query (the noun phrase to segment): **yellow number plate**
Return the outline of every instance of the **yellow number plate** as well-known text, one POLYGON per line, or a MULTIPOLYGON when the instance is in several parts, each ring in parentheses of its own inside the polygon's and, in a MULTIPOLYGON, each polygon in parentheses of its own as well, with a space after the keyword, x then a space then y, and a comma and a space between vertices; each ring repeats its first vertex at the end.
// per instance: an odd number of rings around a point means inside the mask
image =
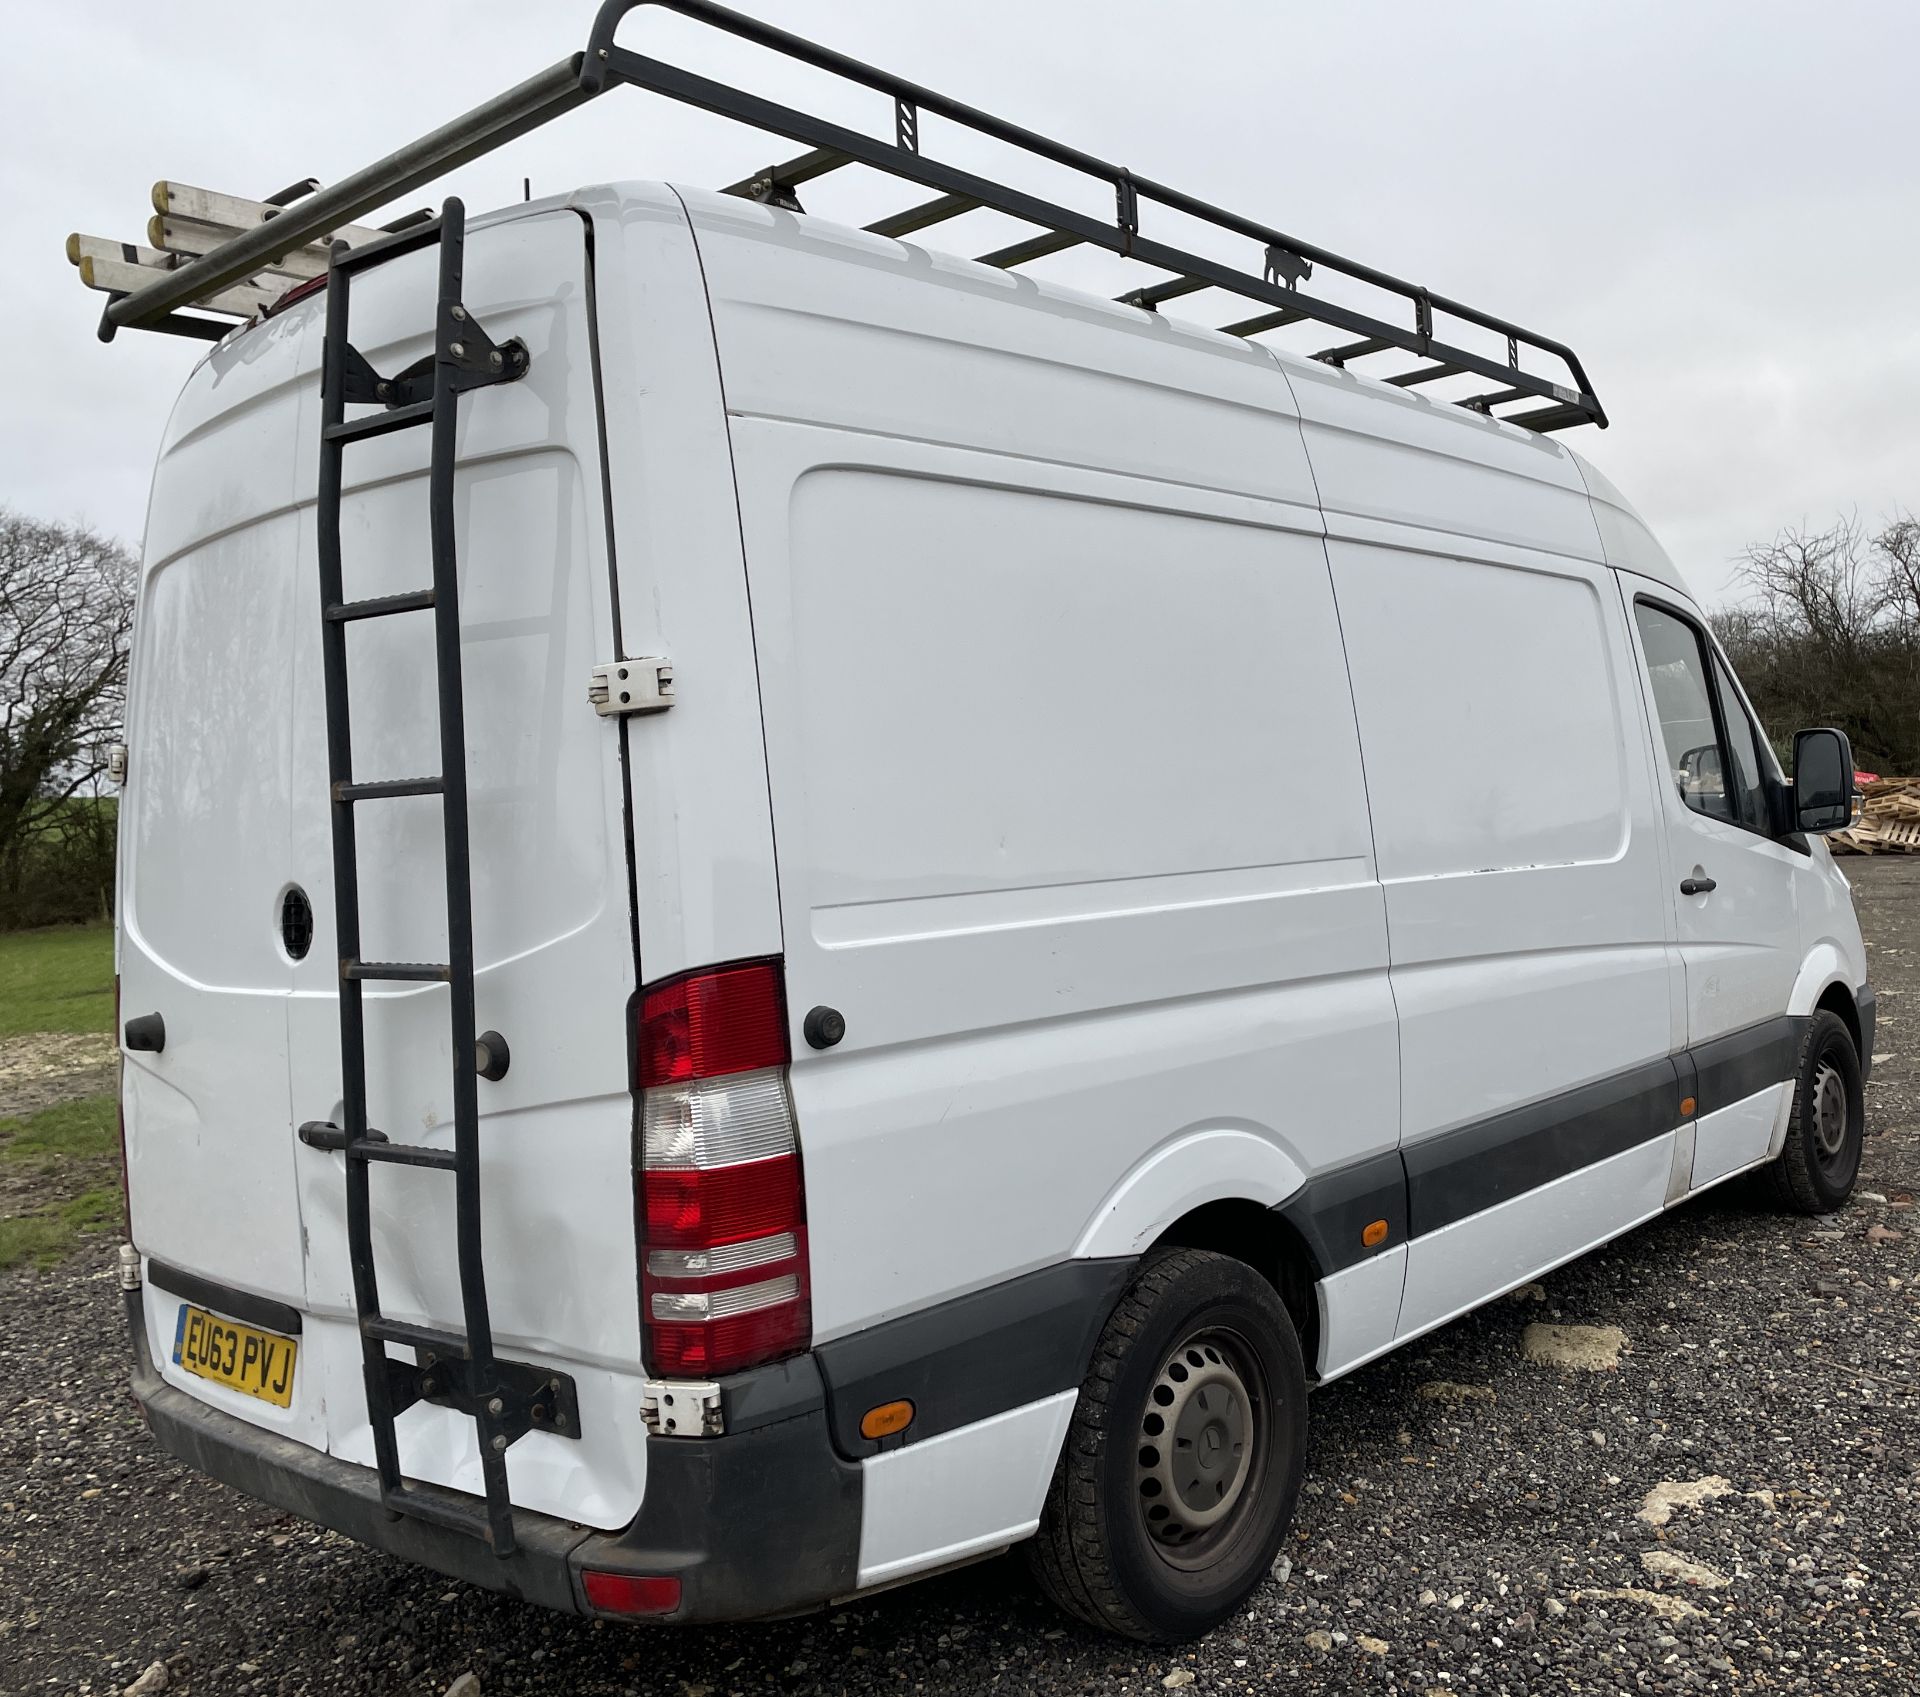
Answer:
POLYGON ((181 1306, 172 1359, 187 1372, 283 1408, 290 1405, 297 1348, 296 1340, 219 1316, 190 1305, 181 1306))

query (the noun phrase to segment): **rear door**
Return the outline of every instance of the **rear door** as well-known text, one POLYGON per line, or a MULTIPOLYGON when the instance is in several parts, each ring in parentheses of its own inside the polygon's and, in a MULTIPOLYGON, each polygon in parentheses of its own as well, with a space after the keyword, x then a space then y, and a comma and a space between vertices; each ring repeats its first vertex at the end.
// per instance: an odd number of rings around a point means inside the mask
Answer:
MULTIPOLYGON (((617 725, 594 714, 586 695, 590 666, 618 652, 608 558, 583 218, 557 209, 469 233, 464 303, 497 342, 519 336, 532 356, 528 377, 463 397, 456 487, 479 1028, 503 1034, 511 1056, 506 1077, 480 1083, 484 1262, 496 1352, 572 1373, 581 1400, 581 1438, 530 1434, 509 1458, 515 1502, 599 1526, 623 1525, 640 1502, 643 1473, 637 1425, 639 1342, 625 1018, 635 972, 617 725)), ((302 453, 301 565, 293 588, 290 825, 282 875, 306 891, 316 917, 313 949, 290 969, 288 1085, 291 1121, 339 1119, 341 1088, 332 866, 313 505, 318 453, 302 453)), ((324 1384, 328 1448, 354 1462, 372 1462, 346 1246, 344 1157, 295 1144, 311 1362, 324 1384)), ((446 960, 446 874, 438 797, 364 803, 356 813, 362 948, 368 959, 446 960)), ((414 777, 440 770, 430 614, 356 623, 348 635, 355 777, 414 777)), ((340 519, 347 596, 396 594, 427 581, 427 430, 398 432, 348 449, 340 519)), ((369 1120, 395 1140, 452 1147, 452 1079, 447 990, 439 985, 380 985, 365 992, 369 1120)), ((374 1251, 382 1310, 399 1318, 461 1327, 451 1175, 384 1165, 372 1173, 374 1251)), ((353 344, 383 373, 401 369, 429 350, 437 257, 431 249, 356 277, 350 317, 353 344)), ((466 1490, 481 1489, 473 1423, 450 1410, 416 1404, 398 1422, 404 1472, 466 1490)))
MULTIPOLYGON (((177 403, 163 442, 150 502, 127 717, 130 752, 121 816, 119 973, 123 1019, 158 1013, 165 1027, 164 1048, 127 1054, 122 1083, 133 1241, 153 1260, 152 1282, 182 1283, 168 1269, 299 1307, 305 1295, 301 1229, 288 1117, 286 1013, 293 968, 278 939, 290 827, 291 651, 303 523, 294 508, 294 467, 298 453, 306 326, 280 319, 207 357, 177 403)), ((311 1440, 315 1417, 186 1381, 207 1398, 311 1440)), ((170 1358, 177 1299, 153 1290, 153 1352, 170 1378, 185 1380, 170 1358)))
POLYGON ((1767 790, 1779 778, 1770 751, 1695 608, 1663 585, 1623 574, 1664 781, 1659 785, 1670 854, 1673 902, 1686 983, 1687 1039, 1697 1102, 1691 1181, 1695 1189, 1765 1155, 1797 1056, 1797 1034, 1786 1012, 1800 962, 1798 889, 1806 853, 1771 837, 1767 790))

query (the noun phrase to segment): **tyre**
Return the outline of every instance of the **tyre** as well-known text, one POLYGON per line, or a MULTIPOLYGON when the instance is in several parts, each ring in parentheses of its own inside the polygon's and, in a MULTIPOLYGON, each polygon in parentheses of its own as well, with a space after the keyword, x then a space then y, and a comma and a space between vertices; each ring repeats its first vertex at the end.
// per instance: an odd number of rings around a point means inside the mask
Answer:
POLYGON ((1306 1382, 1296 1330, 1273 1287, 1246 1264, 1219 1253, 1173 1248, 1145 1260, 1098 1339, 1029 1556, 1039 1585, 1060 1607, 1096 1628, 1146 1642, 1176 1641, 1203 1633, 1230 1615, 1266 1576, 1293 1515, 1305 1462, 1306 1382))
POLYGON ((1848 1026, 1833 1012, 1819 1009, 1812 1017, 1804 1042, 1785 1144, 1769 1171, 1774 1192, 1781 1204, 1803 1214, 1825 1214, 1842 1206, 1850 1195, 1860 1168, 1864 1130, 1864 1096, 1858 1054, 1848 1026))

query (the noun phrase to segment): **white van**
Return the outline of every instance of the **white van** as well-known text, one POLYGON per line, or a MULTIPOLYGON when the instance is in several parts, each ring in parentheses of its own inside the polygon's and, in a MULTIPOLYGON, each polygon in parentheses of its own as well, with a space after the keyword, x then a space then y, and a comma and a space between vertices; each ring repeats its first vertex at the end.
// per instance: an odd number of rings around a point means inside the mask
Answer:
POLYGON ((1119 1634, 1176 1639, 1220 1622, 1267 1573, 1300 1489, 1310 1390, 1744 1171, 1765 1170, 1791 1209, 1836 1209, 1856 1177, 1875 1008, 1848 890, 1819 834, 1849 820, 1852 760, 1839 732, 1801 732, 1789 781, 1671 562, 1611 484, 1549 432, 1605 416, 1566 349, 704 4, 675 9, 893 96, 897 132, 878 142, 628 52, 607 7, 587 52, 336 188, 253 208, 165 185, 156 226, 212 250, 113 288, 105 323, 215 335, 166 428, 145 538, 122 811, 119 963, 132 1246, 122 1253, 139 1397, 164 1448, 244 1491, 409 1559, 567 1611, 699 1622, 802 1610, 1029 1542, 1040 1583, 1070 1612, 1119 1634), (740 116, 812 149, 721 194, 634 183, 351 236, 331 261, 312 244, 446 164, 620 80, 740 116), (923 109, 1109 181, 1112 221, 968 175, 918 152, 923 109), (799 185, 857 162, 940 195, 864 230, 797 211, 799 185), (1119 301, 1049 283, 1022 267, 1072 242, 1159 269, 1119 301), (1023 216, 1042 233, 973 260, 901 238, 975 208, 1023 216), (1142 203, 1206 220, 1255 257, 1246 267, 1158 244, 1142 203), (1253 338, 1295 322, 1360 336, 1309 359, 1253 338), (1206 288, 1243 297, 1224 331, 1156 310, 1206 288), (1303 289, 1314 270, 1395 303, 1391 320, 1303 289))

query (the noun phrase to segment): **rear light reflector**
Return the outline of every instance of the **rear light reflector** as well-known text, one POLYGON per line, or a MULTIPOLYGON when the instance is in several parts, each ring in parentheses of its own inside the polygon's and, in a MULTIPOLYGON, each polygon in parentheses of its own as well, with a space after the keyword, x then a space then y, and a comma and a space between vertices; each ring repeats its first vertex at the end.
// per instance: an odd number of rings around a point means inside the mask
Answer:
POLYGON ((787 1071, 789 1058, 784 987, 779 961, 759 961, 685 975, 642 992, 635 1040, 635 1083, 641 1098, 640 1234, 642 1242, 643 1331, 648 1364, 656 1374, 711 1377, 806 1349, 811 1332, 803 1179, 787 1071))
POLYGON ((648 1270, 661 1279, 692 1279, 750 1269, 793 1258, 796 1253, 796 1233, 783 1232, 707 1250, 650 1250, 647 1259, 648 1270))
POLYGON ((654 1290, 651 1301, 652 1318, 663 1321, 700 1321, 729 1318, 741 1314, 758 1312, 796 1299, 799 1295, 798 1278, 790 1273, 777 1278, 749 1285, 739 1285, 717 1290, 654 1290))
POLYGON ((622 1615, 661 1615, 679 1609, 682 1592, 681 1580, 675 1576, 647 1576, 615 1573, 598 1570, 587 1570, 582 1574, 584 1595, 589 1606, 602 1613, 622 1615))

